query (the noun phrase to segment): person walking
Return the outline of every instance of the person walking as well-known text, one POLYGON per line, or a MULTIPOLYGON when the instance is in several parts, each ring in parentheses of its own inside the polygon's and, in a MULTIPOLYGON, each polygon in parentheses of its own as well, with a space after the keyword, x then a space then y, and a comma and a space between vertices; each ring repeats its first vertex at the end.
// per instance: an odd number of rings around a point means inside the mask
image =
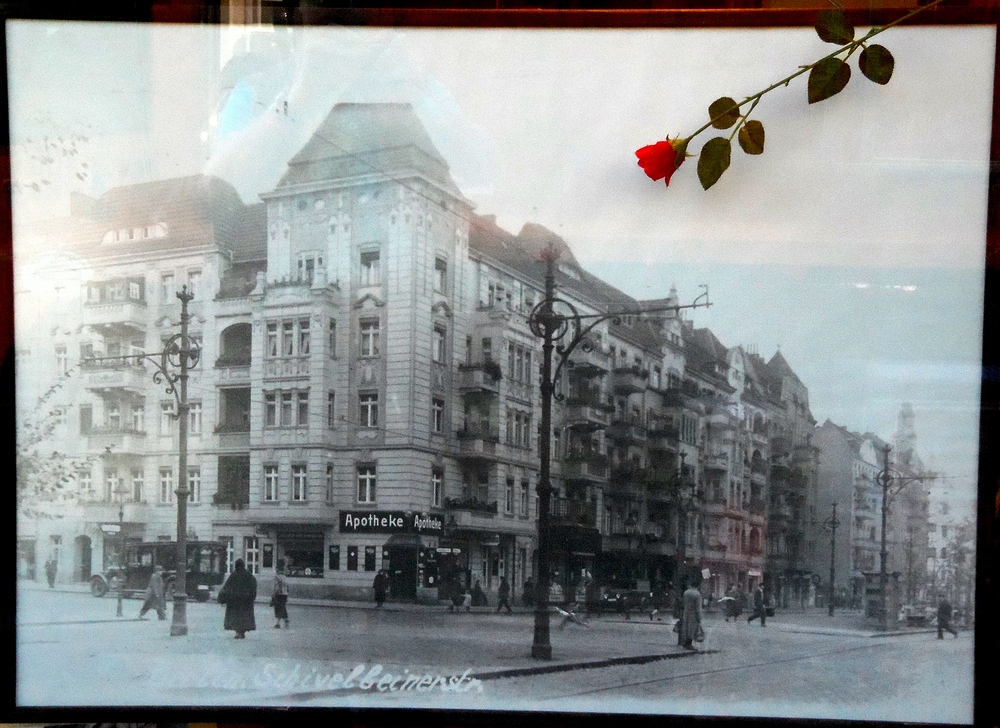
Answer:
POLYGON ((943 595, 940 595, 937 613, 937 638, 942 640, 944 631, 951 632, 957 639, 958 633, 951 625, 951 621, 953 610, 951 605, 943 595))
POLYGON ((285 630, 289 628, 289 621, 287 609, 287 604, 289 592, 287 578, 285 574, 285 561, 282 559, 277 562, 277 566, 272 590, 271 601, 274 611, 276 622, 273 628, 280 629, 282 620, 284 621, 285 630))
POLYGON ((533 607, 535 594, 534 593, 535 588, 533 580, 529 577, 523 584, 522 599, 522 604, 526 607, 533 607))
POLYGON ((382 608, 387 596, 388 586, 388 577, 384 569, 376 574, 373 581, 373 588, 375 601, 378 608, 382 608))
POLYGON ((220 590, 217 598, 219 603, 225 605, 224 629, 234 631, 236 639, 244 639, 246 632, 255 630, 254 602, 257 594, 257 582, 255 578, 246 568, 243 559, 237 559, 233 570, 220 590))
POLYGON ((151 609, 155 609, 159 620, 164 620, 166 617, 166 601, 165 586, 163 578, 163 567, 160 565, 156 565, 153 572, 150 577, 144 596, 144 602, 139 613, 139 619, 145 619, 145 614, 151 609))
POLYGON ((502 607, 506 607, 508 613, 512 613, 512 608, 510 602, 510 595, 511 589, 506 577, 502 577, 498 589, 498 605, 496 611, 498 614, 502 607))
POLYGON ((53 558, 46 561, 44 568, 49 588, 54 588, 54 586, 57 570, 57 561, 53 558))
POLYGON ((480 581, 476 579, 471 593, 472 601, 472 606, 482 607, 483 606, 488 606, 488 601, 486 595, 481 586, 480 581))
POLYGON ((682 614, 678 634, 678 644, 686 649, 697 650, 692 643, 699 637, 699 632, 702 628, 702 596, 698 587, 700 579, 693 579, 691 583, 683 593, 682 598, 682 614))
POLYGON ((734 622, 740 616, 741 610, 739 595, 735 585, 731 585, 722 601, 724 601, 725 622, 729 622, 731 617, 734 622))
POLYGON ((591 578, 587 583, 584 591, 585 599, 585 615, 588 619, 594 612, 599 618, 601 615, 601 589, 596 579, 591 578))
POLYGON ((762 586, 758 585, 753 593, 753 604, 754 612, 747 618, 748 624, 754 620, 759 617, 762 627, 766 627, 766 611, 762 586))

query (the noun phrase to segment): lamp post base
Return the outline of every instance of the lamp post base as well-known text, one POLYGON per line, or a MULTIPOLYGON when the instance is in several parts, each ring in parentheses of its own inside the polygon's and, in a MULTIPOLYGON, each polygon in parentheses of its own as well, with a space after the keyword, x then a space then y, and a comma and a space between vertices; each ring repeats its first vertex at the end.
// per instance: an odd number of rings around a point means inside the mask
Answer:
POLYGON ((186 620, 186 607, 187 595, 175 595, 173 599, 174 606, 170 634, 172 636, 183 636, 187 635, 188 631, 186 620))
POLYGON ((531 654, 532 658, 550 660, 552 657, 552 648, 550 644, 532 644, 531 654))

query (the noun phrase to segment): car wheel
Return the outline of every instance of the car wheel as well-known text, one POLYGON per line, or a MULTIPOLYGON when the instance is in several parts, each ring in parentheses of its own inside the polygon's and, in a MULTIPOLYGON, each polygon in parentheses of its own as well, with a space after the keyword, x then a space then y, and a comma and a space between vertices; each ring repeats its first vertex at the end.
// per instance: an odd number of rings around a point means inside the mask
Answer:
POLYGON ((108 591, 108 584, 102 577, 95 577, 91 579, 90 586, 92 595, 96 597, 104 597, 108 591))

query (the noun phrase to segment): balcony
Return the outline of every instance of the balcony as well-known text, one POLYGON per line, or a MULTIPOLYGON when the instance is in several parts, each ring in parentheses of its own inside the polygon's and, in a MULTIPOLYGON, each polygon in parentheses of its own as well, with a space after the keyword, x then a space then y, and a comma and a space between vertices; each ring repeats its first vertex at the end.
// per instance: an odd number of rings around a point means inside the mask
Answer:
POLYGON ((111 357, 104 359, 100 358, 86 359, 82 361, 80 366, 85 388, 97 392, 113 390, 125 390, 133 392, 142 392, 151 381, 151 375, 141 366, 111 357))
POLYGON ((645 391, 648 373, 637 367, 617 367, 612 371, 611 380, 611 387, 616 394, 623 395, 628 395, 645 391))
POLYGON ((459 365, 458 389, 464 394, 475 393, 485 393, 495 395, 499 393, 499 383, 502 376, 499 365, 494 362, 488 362, 483 364, 459 365))
POLYGON ((750 498, 748 509, 752 515, 761 516, 766 515, 766 505, 763 499, 750 498))
POLYGON ((659 452, 677 452, 679 445, 679 430, 675 427, 655 427, 648 430, 648 446, 650 451, 659 452))
POLYGON ((704 466, 707 471, 721 471, 726 472, 729 468, 729 462, 728 455, 724 454, 706 455, 704 466))
POLYGON ((83 323, 104 333, 110 333, 117 330, 123 333, 128 330, 135 331, 145 331, 146 327, 147 309, 145 302, 140 300, 125 300, 112 302, 86 303, 83 308, 83 323))
POLYGON ((303 377, 309 375, 309 356, 304 357, 272 358, 264 359, 264 364, 263 377, 268 378, 303 377))
POLYGON ((483 514, 496 515, 498 511, 498 505, 497 501, 489 502, 475 498, 445 498, 444 505, 445 509, 449 511, 469 511, 483 514))
POLYGON ((568 455, 563 462, 562 469, 563 478, 567 481, 583 481, 593 483, 603 482, 607 479, 608 471, 608 457, 598 453, 577 453, 568 455))
POLYGON ((249 505, 249 488, 247 484, 246 489, 221 489, 213 495, 212 500, 213 504, 217 506, 234 510, 241 510, 245 508, 249 505))
POLYGON ((557 525, 580 526, 590 528, 596 528, 596 507, 594 503, 577 501, 562 500, 552 503, 551 514, 551 525, 557 525))
POLYGON ((589 398, 569 398, 567 402, 565 413, 565 425, 584 431, 593 431, 607 427, 609 422, 607 407, 595 399, 589 398))
POLYGON ((625 418, 623 419, 616 419, 611 422, 606 432, 608 437, 618 443, 644 445, 647 440, 646 429, 640 418, 625 418))
POLYGON ((455 433, 459 441, 459 457, 467 460, 480 461, 494 461, 497 456, 497 444, 499 440, 498 432, 493 428, 480 425, 471 425, 455 433))
POLYGON ((128 428, 100 426, 91 428, 87 435, 89 448, 102 450, 109 447, 113 448, 116 454, 144 454, 146 449, 146 432, 128 428))
POLYGON ((249 358, 241 357, 224 357, 216 360, 215 365, 217 379, 220 384, 243 383, 248 383, 250 379, 250 363, 249 358))
POLYGON ((489 531, 495 531, 496 527, 495 519, 498 511, 497 501, 487 502, 474 498, 455 499, 447 497, 444 502, 444 507, 448 514, 446 522, 448 530, 489 531))
POLYGON ((602 376, 610 370, 610 358, 609 353, 594 345, 587 351, 582 343, 573 352, 570 359, 571 371, 574 375, 586 377, 602 376))

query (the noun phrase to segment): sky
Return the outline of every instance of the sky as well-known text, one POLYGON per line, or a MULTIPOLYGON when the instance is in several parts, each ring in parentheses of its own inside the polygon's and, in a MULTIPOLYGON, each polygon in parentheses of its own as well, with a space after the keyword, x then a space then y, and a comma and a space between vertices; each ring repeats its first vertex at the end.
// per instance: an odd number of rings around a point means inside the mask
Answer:
MULTIPOLYGON (((878 37, 896 58, 893 78, 883 87, 865 79, 852 58, 852 79, 842 94, 809 106, 804 76, 764 96, 752 115, 766 130, 765 153, 751 158, 734 146, 731 168, 712 189, 700 188, 694 157, 681 166, 668 187, 648 179, 636 165, 634 150, 669 136, 689 135, 708 120, 707 106, 719 96, 747 97, 833 50, 810 29, 700 30, 466 30, 228 28, 26 21, 7 24, 15 229, 67 213, 70 191, 97 196, 116 185, 202 172, 229 180, 248 204, 273 188, 291 159, 337 102, 411 102, 465 196, 513 233, 532 220, 565 237, 582 265, 636 298, 662 298, 674 283, 684 303, 708 283, 713 306, 689 314, 696 326, 709 326, 725 344, 751 346, 767 359, 779 348, 809 388, 813 416, 891 440, 901 403, 914 404, 919 453, 960 496, 975 497, 982 287, 995 35, 992 27, 897 27, 878 37)), ((695 154, 710 137, 728 132, 705 132, 690 143, 695 154)))

